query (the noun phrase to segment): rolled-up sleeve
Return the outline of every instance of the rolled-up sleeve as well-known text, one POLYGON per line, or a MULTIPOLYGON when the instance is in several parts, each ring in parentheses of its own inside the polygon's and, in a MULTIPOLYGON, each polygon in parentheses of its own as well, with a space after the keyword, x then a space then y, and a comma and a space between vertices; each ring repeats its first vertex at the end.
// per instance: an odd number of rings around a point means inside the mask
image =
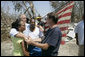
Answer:
POLYGON ((39 31, 39 36, 41 39, 44 35, 43 32, 39 31))
POLYGON ((74 30, 75 33, 78 33, 78 25, 77 25, 74 30))
POLYGON ((14 37, 15 35, 19 33, 16 29, 12 28, 10 31, 10 36, 14 37))

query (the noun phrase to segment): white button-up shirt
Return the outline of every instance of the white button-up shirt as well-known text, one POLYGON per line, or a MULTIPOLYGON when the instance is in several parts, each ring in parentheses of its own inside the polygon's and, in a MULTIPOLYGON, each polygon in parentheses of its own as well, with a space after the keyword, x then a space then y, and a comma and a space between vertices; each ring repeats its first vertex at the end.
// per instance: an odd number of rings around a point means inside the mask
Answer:
POLYGON ((78 33, 78 39, 79 45, 84 45, 84 21, 82 19, 82 22, 81 20, 75 28, 75 33, 78 33))

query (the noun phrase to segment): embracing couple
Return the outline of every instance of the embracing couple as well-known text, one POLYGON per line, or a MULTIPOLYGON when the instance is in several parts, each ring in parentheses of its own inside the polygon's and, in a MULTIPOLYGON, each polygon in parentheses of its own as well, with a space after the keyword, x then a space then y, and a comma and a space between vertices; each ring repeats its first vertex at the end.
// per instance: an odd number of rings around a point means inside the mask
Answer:
POLYGON ((11 40, 12 38, 14 48, 13 53, 14 56, 57 56, 58 54, 58 52, 61 40, 62 35, 60 30, 57 26, 56 23, 57 25, 58 18, 57 18, 52 14, 54 13, 49 13, 47 16, 47 22, 50 28, 48 30, 45 34, 44 36, 43 33, 43 28, 42 30, 41 26, 35 25, 34 20, 32 19, 30 24, 27 24, 26 21, 26 16, 23 14, 21 15, 19 19, 18 19, 14 22, 12 24, 12 28, 10 32, 11 37, 12 35, 11 40))

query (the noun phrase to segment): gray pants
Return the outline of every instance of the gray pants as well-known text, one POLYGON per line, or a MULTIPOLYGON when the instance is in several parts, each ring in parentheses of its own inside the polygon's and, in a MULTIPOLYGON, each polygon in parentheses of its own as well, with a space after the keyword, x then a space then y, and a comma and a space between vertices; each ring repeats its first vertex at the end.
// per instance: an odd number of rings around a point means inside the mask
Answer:
POLYGON ((79 45, 78 57, 79 56, 84 56, 84 45, 79 45))

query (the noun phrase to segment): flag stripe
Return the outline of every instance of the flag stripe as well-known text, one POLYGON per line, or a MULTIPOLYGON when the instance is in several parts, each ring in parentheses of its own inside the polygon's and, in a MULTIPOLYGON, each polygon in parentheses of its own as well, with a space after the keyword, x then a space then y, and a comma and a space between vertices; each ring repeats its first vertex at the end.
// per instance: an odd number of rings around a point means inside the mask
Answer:
POLYGON ((62 31, 62 34, 69 32, 67 31, 69 30, 66 30, 62 31))
POLYGON ((60 29, 60 27, 65 27, 70 26, 70 23, 66 24, 68 23, 63 23, 65 24, 59 24, 57 25, 60 29))
POLYGON ((66 20, 63 20, 58 22, 57 24, 59 24, 70 23, 70 19, 66 20))
POLYGON ((49 28, 49 26, 45 26, 45 28, 49 28))
POLYGON ((66 13, 71 12, 72 12, 72 9, 69 9, 65 11, 60 13, 60 14, 57 15, 59 16, 66 13))
POLYGON ((69 13, 66 13, 58 17, 59 19, 67 16, 71 16, 71 12, 67 12, 69 13))
POLYGON ((59 22, 64 20, 68 20, 72 17, 71 16, 68 16, 61 18, 57 21, 59 22))
POLYGON ((61 11, 62 13, 64 9, 70 7, 68 6, 74 5, 74 2, 70 2, 70 3, 64 6, 63 9, 59 10, 56 15, 60 13, 61 11))
POLYGON ((74 5, 74 1, 71 1, 71 2, 66 5, 69 5, 73 3, 74 5))
POLYGON ((46 28, 45 31, 46 32, 49 28, 46 28))
POLYGON ((63 31, 68 29, 68 27, 60 27, 60 30, 63 31))
POLYGON ((60 12, 56 14, 56 15, 61 13, 62 12, 66 11, 72 8, 74 5, 72 5, 64 9, 60 12))
POLYGON ((65 33, 66 34, 62 34, 62 37, 66 37, 67 34, 65 33))

